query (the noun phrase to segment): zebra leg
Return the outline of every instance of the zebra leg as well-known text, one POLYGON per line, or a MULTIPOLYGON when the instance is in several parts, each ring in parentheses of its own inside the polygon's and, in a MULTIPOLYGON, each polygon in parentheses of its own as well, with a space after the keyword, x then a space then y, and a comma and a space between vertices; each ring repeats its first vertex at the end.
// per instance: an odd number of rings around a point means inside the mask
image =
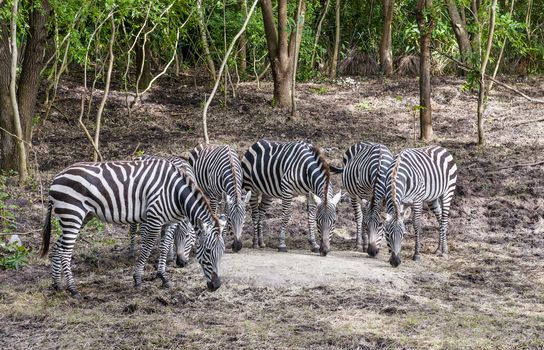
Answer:
POLYGON ((413 257, 414 262, 415 261, 419 261, 420 259, 420 241, 421 222, 421 218, 423 203, 421 202, 415 202, 412 207, 413 213, 413 223, 415 234, 415 249, 413 257))
POLYGON ((265 241, 264 243, 263 223, 267 209, 269 208, 272 203, 272 198, 268 197, 269 196, 262 195, 261 198, 258 211, 259 211, 258 216, 259 218, 257 236, 258 234, 258 243, 260 248, 265 248, 266 246, 265 241))
POLYGON ((254 191, 252 191, 250 201, 251 211, 251 215, 254 229, 252 235, 252 248, 256 248, 258 247, 257 242, 260 220, 259 213, 259 206, 260 198, 259 194, 254 191))
POLYGON ((279 236, 278 252, 287 252, 287 249, 285 241, 286 239, 285 231, 291 216, 291 204, 292 198, 284 197, 282 201, 282 211, 281 226, 279 236))
POLYGON ((452 196, 453 196, 453 190, 450 195, 446 198, 442 197, 442 215, 440 223, 440 246, 441 250, 438 256, 443 256, 447 255, 449 251, 447 241, 447 233, 449 221, 449 214, 452 196))
MULTIPOLYGON (((57 266, 60 260, 60 267, 63 273, 68 289, 73 297, 80 299, 80 295, 76 288, 71 268, 71 262, 73 247, 81 226, 77 227, 70 227, 70 232, 64 229, 62 234, 57 241, 54 254, 57 266)), ((59 221, 62 228, 64 226, 62 220, 59 221)), ((73 222, 68 224, 73 225, 73 222)))
POLYGON ((135 237, 137 230, 137 224, 135 223, 131 224, 130 223, 129 232, 130 243, 129 250, 129 259, 134 259, 135 255, 135 237))
POLYGON ((366 205, 363 206, 361 210, 361 223, 362 249, 363 253, 368 251, 369 241, 368 224, 363 225, 362 222, 367 223, 368 217, 370 213, 369 212, 369 204, 367 201, 366 205))
MULTIPOLYGON (((440 199, 436 199, 429 204, 431 204, 430 208, 431 210, 435 215, 439 224, 439 225, 441 229, 442 223, 442 207, 440 201, 440 199)), ((441 251, 441 246, 442 248, 440 234, 439 236, 437 249, 435 250, 435 254, 439 254, 441 251)))
POLYGON ((362 235, 362 212, 360 204, 357 197, 355 196, 351 196, 351 204, 354 211, 356 224, 356 249, 359 250, 363 250, 362 235))
POLYGON ((163 236, 161 240, 160 247, 160 254, 158 266, 157 271, 157 276, 161 279, 163 283, 163 287, 170 288, 171 284, 167 277, 166 272, 166 267, 167 259, 169 254, 172 249, 173 244, 173 238, 175 225, 165 225, 163 228, 163 236))
POLYGON ((52 277, 53 281, 52 288, 57 291, 62 291, 62 279, 61 281, 62 273, 62 268, 60 256, 60 240, 57 241, 51 253, 51 265, 52 277))
POLYGON ((313 201, 311 194, 308 194, 307 199, 308 221, 308 225, 309 233, 308 240, 311 246, 311 251, 314 253, 319 253, 321 247, 316 243, 315 233, 317 229, 316 224, 316 215, 317 207, 313 201))
POLYGON ((142 279, 143 272, 145 264, 149 257, 155 241, 161 229, 162 224, 154 223, 150 223, 149 221, 142 225, 141 230, 142 241, 139 259, 135 267, 135 271, 133 276, 134 280, 134 286, 137 288, 141 287, 142 279))

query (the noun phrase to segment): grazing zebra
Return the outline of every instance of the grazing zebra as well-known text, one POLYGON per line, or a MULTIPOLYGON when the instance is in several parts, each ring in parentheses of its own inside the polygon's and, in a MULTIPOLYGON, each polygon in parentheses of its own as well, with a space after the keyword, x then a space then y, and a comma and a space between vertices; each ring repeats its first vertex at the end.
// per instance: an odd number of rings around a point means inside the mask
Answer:
MULTIPOLYGON (((134 277, 135 287, 140 287, 144 266, 150 254, 153 244, 163 225, 178 222, 186 216, 193 226, 200 229, 196 257, 203 269, 208 288, 214 291, 222 285, 218 273, 219 265, 224 249, 220 220, 213 213, 205 196, 190 178, 171 163, 162 159, 151 159, 140 161, 120 161, 89 163, 77 163, 65 169, 54 177, 49 193, 49 204, 43 234, 42 256, 46 255, 49 249, 51 229, 51 213, 58 217, 62 233, 58 239, 51 257, 53 287, 57 289, 61 288, 61 275, 63 271, 69 291, 75 296, 78 296, 70 265, 73 247, 80 230, 88 218, 95 216, 103 221, 111 223, 142 223, 142 247, 139 259, 135 267, 134 277)), ((171 243, 166 239, 161 242, 161 257, 157 273, 166 287, 170 285, 165 272, 166 254, 171 243)))
MULTIPOLYGON (((184 267, 188 264, 190 252, 192 249, 195 241, 194 230, 187 218, 184 218, 178 223, 171 226, 165 226, 161 231, 161 236, 164 241, 165 234, 174 235, 173 241, 174 243, 168 252, 168 256, 176 256, 176 265, 180 267, 184 267), (184 246, 177 246, 178 243, 184 246)), ((183 171, 192 179, 195 180, 193 169, 183 157, 173 156, 144 155, 134 159, 135 161, 153 159, 164 159, 170 162, 183 171)), ((129 234, 130 238, 129 257, 134 259, 135 253, 135 237, 138 224, 135 223, 130 225, 129 234)), ((172 241, 172 237, 168 237, 169 240, 172 241)))
POLYGON ((380 212, 385 193, 385 176, 393 157, 389 149, 384 145, 365 142, 360 142, 351 146, 344 154, 343 161, 344 166, 341 170, 343 184, 351 199, 351 204, 354 210, 357 230, 356 237, 357 249, 361 249, 373 257, 377 255, 380 247, 383 234, 383 228, 380 212))
POLYGON ((387 217, 385 227, 386 239, 391 253, 390 262, 392 266, 397 267, 401 262, 400 254, 401 244, 405 230, 403 218, 403 205, 412 205, 415 234, 415 251, 413 257, 415 261, 420 259, 420 251, 419 236, 421 229, 421 215, 424 202, 430 202, 430 208, 437 217, 440 228, 439 244, 435 254, 442 255, 448 253, 447 238, 447 232, 450 206, 455 190, 457 175, 457 168, 452 156, 445 148, 438 146, 427 147, 405 150, 399 153, 389 167, 386 177, 386 201, 387 217))
POLYGON ((217 214, 221 200, 225 198, 225 210, 227 218, 227 227, 230 233, 235 237, 232 246, 233 251, 237 252, 242 249, 242 231, 246 213, 246 206, 252 194, 249 190, 244 197, 242 194, 242 170, 239 158, 235 150, 226 145, 220 145, 200 144, 191 151, 189 161, 195 173, 196 181, 200 187, 208 197, 213 211, 217 214))
POLYGON ((282 252, 287 251, 285 240, 285 230, 291 215, 291 204, 293 197, 302 194, 307 195, 309 203, 314 202, 316 209, 309 211, 309 240, 313 252, 319 251, 323 257, 330 251, 330 237, 334 229, 336 218, 336 206, 342 196, 340 192, 333 196, 333 187, 330 181, 330 168, 317 148, 305 142, 276 142, 261 140, 251 146, 242 158, 243 178, 243 187, 252 192, 250 201, 254 228, 253 237, 253 247, 264 247, 262 224, 266 210, 271 204, 273 198, 282 198, 282 216, 278 250, 282 252), (321 246, 317 245, 313 229, 314 221, 317 222, 317 228, 321 235, 321 246))

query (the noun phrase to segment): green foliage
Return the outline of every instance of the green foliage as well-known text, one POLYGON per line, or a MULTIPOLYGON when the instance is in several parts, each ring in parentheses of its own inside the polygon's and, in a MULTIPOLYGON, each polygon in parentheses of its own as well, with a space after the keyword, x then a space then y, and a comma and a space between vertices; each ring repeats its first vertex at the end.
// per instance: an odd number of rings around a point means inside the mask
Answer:
POLYGON ((314 93, 320 95, 326 94, 329 90, 329 88, 325 86, 320 86, 318 87, 312 87, 308 88, 314 93))
POLYGON ((0 172, 0 229, 4 232, 13 232, 16 227, 15 216, 13 210, 17 208, 17 206, 12 204, 7 204, 6 201, 11 197, 7 190, 6 183, 7 179, 11 176, 15 176, 13 172, 0 172))
POLYGON ((99 219, 95 217, 92 218, 92 219, 87 222, 85 226, 86 228, 100 233, 104 231, 105 227, 105 223, 103 222, 99 219))
POLYGON ((19 245, 16 243, 7 244, 0 241, 0 269, 4 270, 9 269, 18 269, 22 266, 28 263, 28 259, 29 251, 24 245, 19 245))
POLYGON ((62 235, 62 230, 59 222, 56 218, 52 218, 52 229, 57 239, 58 238, 62 235))

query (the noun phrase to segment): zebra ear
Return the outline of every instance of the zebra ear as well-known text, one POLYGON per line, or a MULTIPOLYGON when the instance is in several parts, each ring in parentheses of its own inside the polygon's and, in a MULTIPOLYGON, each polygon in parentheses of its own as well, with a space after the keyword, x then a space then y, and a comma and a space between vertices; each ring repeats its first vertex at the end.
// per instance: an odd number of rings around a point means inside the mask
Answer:
POLYGON ((200 231, 205 234, 207 231, 208 226, 205 222, 200 219, 197 219, 197 224, 200 231))
POLYGON ((317 195, 311 192, 310 193, 310 197, 316 205, 320 205, 322 201, 321 200, 317 195))
POLYGON ((222 232, 226 226, 227 222, 227 217, 223 214, 222 213, 219 217, 219 219, 220 231, 222 232))
POLYGON ((385 220, 386 222, 390 222, 393 218, 393 215, 392 215, 388 213, 386 213, 385 220))
POLYGON ((251 191, 247 191, 247 192, 244 199, 245 204, 248 204, 250 200, 251 196, 251 191))
POLYGON ((335 206, 337 205, 342 197, 342 193, 340 190, 331 200, 330 202, 335 206))
POLYGON ((407 209, 406 207, 403 213, 404 220, 408 220, 411 217, 412 213, 412 209, 411 207, 407 207, 407 209))
POLYGON ((369 205, 369 201, 365 199, 361 199, 361 207, 363 207, 363 208, 368 206, 369 205))

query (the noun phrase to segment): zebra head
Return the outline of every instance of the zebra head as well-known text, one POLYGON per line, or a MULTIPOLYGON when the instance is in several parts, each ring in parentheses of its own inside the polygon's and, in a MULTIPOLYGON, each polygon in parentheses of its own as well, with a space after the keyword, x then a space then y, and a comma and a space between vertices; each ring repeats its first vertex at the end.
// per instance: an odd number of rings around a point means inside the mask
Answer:
POLYGON ((178 223, 175 228, 174 237, 174 245, 176 249, 176 265, 179 267, 185 267, 189 263, 189 259, 190 253, 194 245, 195 241, 195 233, 193 228, 189 221, 185 219, 178 223))
POLYGON ((226 203, 227 225, 228 232, 234 236, 234 240, 232 246, 232 251, 237 252, 242 249, 242 233, 246 212, 246 206, 249 201, 251 197, 251 191, 248 191, 245 196, 241 199, 236 199, 226 194, 226 203))
POLYGON ((367 252, 370 257, 375 257, 378 253, 381 246, 382 240, 384 233, 383 223, 382 218, 380 214, 380 205, 371 205, 372 201, 368 201, 362 198, 361 205, 365 214, 363 217, 363 225, 367 227, 368 236, 369 244, 367 252))
POLYGON ((198 219, 199 237, 197 241, 197 249, 196 258, 202 267, 207 284, 208 289, 215 292, 221 285, 219 274, 220 263, 225 247, 222 234, 223 229, 227 222, 222 217, 219 221, 219 226, 214 225, 212 222, 204 222, 198 219))
POLYGON ((388 213, 386 217, 385 226, 385 234, 389 250, 391 254, 389 261, 393 267, 398 267, 401 263, 400 250, 401 252, 401 245, 405 231, 404 219, 410 214, 410 210, 402 211, 403 214, 392 215, 388 213))
POLYGON ((341 198, 341 191, 336 194, 337 195, 332 196, 332 186, 330 186, 330 190, 328 194, 328 200, 324 201, 318 196, 312 193, 312 198, 317 207, 316 214, 316 222, 318 231, 321 236, 321 240, 320 253, 322 256, 326 256, 330 250, 330 238, 334 230, 337 217, 336 207, 341 198))

